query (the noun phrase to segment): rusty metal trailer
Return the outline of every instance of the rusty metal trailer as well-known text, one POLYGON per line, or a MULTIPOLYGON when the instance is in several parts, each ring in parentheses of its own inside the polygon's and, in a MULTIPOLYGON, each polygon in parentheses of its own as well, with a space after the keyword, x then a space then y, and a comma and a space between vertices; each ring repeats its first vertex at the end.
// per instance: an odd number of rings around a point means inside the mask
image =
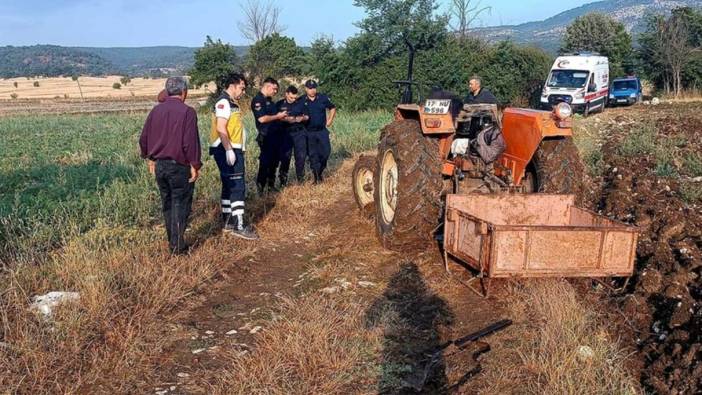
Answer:
POLYGON ((446 269, 448 270, 448 256, 454 257, 478 271, 484 295, 489 291, 489 278, 542 277, 629 277, 633 271, 638 233, 636 228, 607 218, 591 211, 576 207, 573 195, 527 194, 479 194, 461 195, 447 195, 444 232, 444 249, 446 269))

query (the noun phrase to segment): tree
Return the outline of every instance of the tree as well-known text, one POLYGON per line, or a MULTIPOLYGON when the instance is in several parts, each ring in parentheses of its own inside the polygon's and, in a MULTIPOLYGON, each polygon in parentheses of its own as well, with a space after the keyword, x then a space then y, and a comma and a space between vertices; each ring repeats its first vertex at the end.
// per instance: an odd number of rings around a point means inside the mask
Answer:
POLYGON ((82 91, 82 87, 81 87, 78 74, 73 74, 71 77, 72 80, 76 82, 79 90, 80 95, 82 100, 84 99, 82 91))
POLYGON ((131 78, 127 77, 129 76, 125 76, 121 78, 120 79, 121 84, 125 86, 129 83, 131 82, 131 78))
POLYGON ((435 0, 355 0, 354 5, 365 8, 367 14, 366 18, 357 23, 358 27, 377 38, 380 52, 379 56, 398 50, 404 52, 405 46, 420 51, 437 47, 444 38, 446 33, 447 16, 435 14, 438 7, 435 0))
POLYGON ((273 34, 279 34, 286 30, 284 26, 280 25, 279 20, 281 10, 273 4, 270 0, 264 1, 247 0, 246 4, 240 4, 245 19, 238 25, 240 32, 249 40, 253 42, 258 42, 273 34))
POLYGON ((259 82, 264 78, 268 76, 282 77, 289 76, 298 76, 306 74, 307 70, 307 63, 304 51, 296 45, 294 39, 273 33, 250 47, 245 60, 245 68, 252 81, 259 82))
POLYGON ((640 35, 639 40, 641 46, 639 53, 642 62, 646 65, 645 70, 648 76, 652 80, 667 93, 672 93, 678 98, 686 86, 696 86, 702 82, 702 54, 701 50, 702 42, 702 13, 686 7, 673 10, 669 17, 655 16, 649 19, 647 29, 640 35))
POLYGON ((449 25, 454 33, 460 38, 463 39, 467 37, 471 26, 482 13, 491 11, 492 7, 490 6, 482 6, 480 0, 451 0, 449 11, 450 20, 449 25))
POLYGON ((610 64, 610 73, 615 76, 623 74, 623 63, 632 55, 632 40, 624 25, 605 15, 597 13, 590 13, 575 19, 572 24, 567 27, 563 41, 562 52, 579 51, 594 51, 608 57, 610 64))
MULTIPOLYGON (((446 25, 449 18, 445 15, 437 15, 438 6, 435 0, 355 0, 354 4, 365 8, 367 17, 357 24, 362 30, 377 50, 369 60, 374 63, 385 55, 408 51, 409 55, 406 80, 413 81, 414 58, 417 52, 436 48, 446 37, 446 25)), ((404 88, 402 99, 403 104, 412 101, 412 86, 408 84, 404 88)))
POLYGON ((190 78, 193 85, 197 87, 209 82, 214 81, 218 82, 224 76, 238 69, 238 59, 233 46, 221 42, 221 40, 213 41, 211 37, 207 36, 204 46, 196 51, 194 55, 194 65, 189 71, 190 78))

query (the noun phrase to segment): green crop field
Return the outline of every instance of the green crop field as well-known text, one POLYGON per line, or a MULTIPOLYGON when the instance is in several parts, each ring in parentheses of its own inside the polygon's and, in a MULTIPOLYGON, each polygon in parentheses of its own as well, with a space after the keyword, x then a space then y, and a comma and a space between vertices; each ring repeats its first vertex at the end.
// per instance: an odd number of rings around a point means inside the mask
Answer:
MULTIPOLYGON (((218 245, 217 239, 203 247, 205 259, 190 260, 187 265, 175 265, 165 250, 165 235, 160 214, 157 188, 138 152, 138 140, 146 114, 96 115, 14 117, 0 118, 0 153, 0 263, 0 346, 11 343, 11 348, 0 347, 0 388, 27 393, 72 393, 105 377, 123 377, 125 385, 132 385, 137 372, 133 361, 142 361, 162 341, 159 319, 215 274, 221 266, 216 253, 207 252, 218 245), (53 324, 38 318, 28 307, 32 296, 56 290, 80 292, 80 307, 58 311, 53 324), (103 340, 111 334, 118 336, 119 341, 103 340)), ((380 128, 391 120, 391 114, 382 112, 341 113, 332 129, 333 152, 329 172, 335 171, 344 159, 375 146, 380 128)), ((210 238, 217 228, 209 214, 218 211, 220 185, 216 166, 206 151, 211 122, 209 114, 202 114, 199 122, 203 148, 204 167, 196 186, 193 234, 203 240, 210 238)), ((244 120, 251 135, 246 160, 249 192, 254 185, 258 155, 252 118, 249 113, 244 120)), ((247 198, 255 205, 258 198, 250 191, 247 198)))
MULTIPOLYGON (((0 141, 0 151, 4 153, 0 159, 0 257, 4 263, 39 261, 50 251, 99 224, 117 227, 142 227, 159 220, 158 197, 155 184, 138 155, 138 139, 145 115, 44 116, 0 118, 0 127, 3 137, 0 141)), ((341 111, 332 130, 333 164, 357 152, 372 148, 376 144, 379 129, 391 119, 389 113, 371 112, 348 114, 341 111)), ((203 143, 204 170, 196 188, 196 199, 211 200, 213 205, 217 204, 219 183, 215 164, 207 154, 207 140, 210 129, 210 116, 205 114, 200 116, 200 132, 203 143)), ((258 150, 254 138, 253 120, 249 114, 245 120, 251 136, 247 152, 248 185, 252 187, 257 165, 258 150)))

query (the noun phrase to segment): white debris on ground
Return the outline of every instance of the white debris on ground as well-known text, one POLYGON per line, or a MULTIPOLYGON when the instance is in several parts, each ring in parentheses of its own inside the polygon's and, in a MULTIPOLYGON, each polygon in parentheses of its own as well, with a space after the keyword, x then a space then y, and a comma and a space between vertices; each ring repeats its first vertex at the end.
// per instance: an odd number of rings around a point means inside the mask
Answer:
POLYGON ((594 356, 594 352, 592 348, 584 345, 579 347, 577 352, 578 358, 582 361, 587 361, 591 360, 594 356))
POLYGON ((359 280, 358 285, 363 288, 375 287, 376 284, 372 282, 368 281, 360 281, 359 280))
POLYGON ((51 318, 54 308, 63 303, 79 300, 80 296, 79 292, 68 292, 54 291, 40 296, 35 296, 32 298, 33 302, 30 307, 32 309, 42 314, 46 319, 51 318))

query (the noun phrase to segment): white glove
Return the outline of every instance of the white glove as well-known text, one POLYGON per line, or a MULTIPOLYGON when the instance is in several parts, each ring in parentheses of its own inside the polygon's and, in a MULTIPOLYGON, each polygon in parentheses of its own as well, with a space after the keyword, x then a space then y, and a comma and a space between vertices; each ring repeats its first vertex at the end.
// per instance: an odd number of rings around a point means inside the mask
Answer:
POLYGON ((452 143, 451 148, 451 152, 455 155, 464 155, 467 153, 469 145, 469 139, 465 138, 461 139, 455 139, 452 143))
POLYGON ((234 149, 230 149, 226 151, 226 160, 228 165, 230 166, 234 166, 236 162, 236 156, 233 150, 234 149))

